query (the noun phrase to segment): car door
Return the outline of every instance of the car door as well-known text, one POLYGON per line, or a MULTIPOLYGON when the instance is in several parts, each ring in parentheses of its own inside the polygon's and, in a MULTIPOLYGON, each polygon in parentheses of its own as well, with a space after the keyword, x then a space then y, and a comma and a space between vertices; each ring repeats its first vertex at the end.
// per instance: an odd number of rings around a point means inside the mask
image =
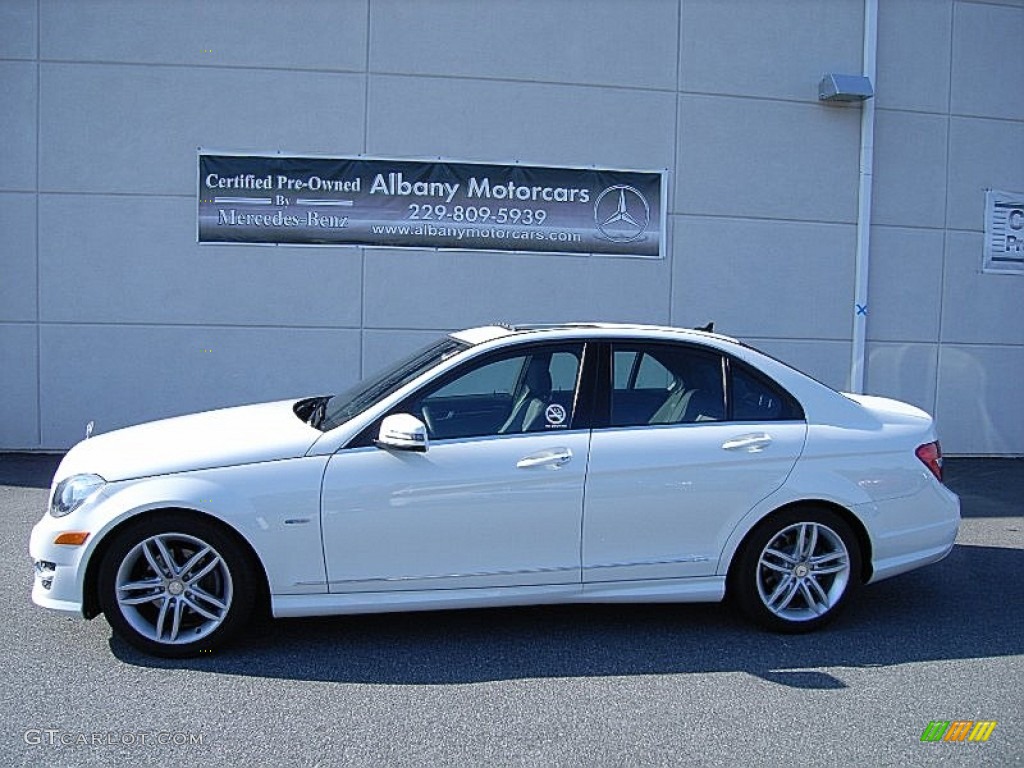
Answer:
POLYGON ((426 423, 430 445, 425 452, 381 449, 365 439, 332 455, 325 472, 322 499, 323 538, 330 592, 481 588, 581 584, 580 536, 589 429, 577 397, 583 354, 583 343, 523 346, 470 361, 424 388, 392 411, 412 414, 426 423))
POLYGON ((583 536, 584 583, 705 576, 714 574, 724 541, 742 516, 784 482, 802 449, 807 429, 798 403, 775 385, 742 364, 713 351, 690 345, 621 342, 606 347, 607 424, 594 431, 591 445, 583 536))

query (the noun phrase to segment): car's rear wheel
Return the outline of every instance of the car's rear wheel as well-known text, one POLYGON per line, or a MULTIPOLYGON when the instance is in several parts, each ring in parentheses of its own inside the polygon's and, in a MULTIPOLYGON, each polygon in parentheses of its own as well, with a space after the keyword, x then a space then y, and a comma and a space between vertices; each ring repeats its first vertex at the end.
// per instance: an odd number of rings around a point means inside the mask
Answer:
POLYGON ((168 657, 183 657, 213 650, 231 637, 249 618, 255 600, 254 577, 245 554, 232 538, 211 523, 179 513, 149 515, 119 531, 104 555, 99 574, 100 601, 104 613, 115 633, 132 645, 150 654, 168 657))
POLYGON ((774 631, 801 632, 813 630, 832 620, 859 585, 861 557, 857 539, 850 527, 840 516, 831 510, 807 507, 783 511, 766 519, 748 537, 730 574, 729 590, 743 612, 754 621, 774 631))

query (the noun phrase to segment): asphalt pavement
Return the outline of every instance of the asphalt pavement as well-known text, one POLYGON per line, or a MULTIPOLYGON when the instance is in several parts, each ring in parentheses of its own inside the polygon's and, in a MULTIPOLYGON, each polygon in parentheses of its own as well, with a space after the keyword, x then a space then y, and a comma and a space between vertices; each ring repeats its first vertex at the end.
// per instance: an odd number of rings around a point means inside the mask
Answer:
POLYGON ((964 518, 957 545, 945 561, 865 589, 829 629, 805 636, 781 636, 751 628, 726 605, 553 607, 261 621, 237 644, 217 654, 184 661, 149 659, 114 638, 102 617, 89 622, 52 613, 31 605, 32 570, 27 551, 28 532, 42 513, 57 457, 0 453, 0 647, 7 648, 0 670, 0 765, 107 766, 163 765, 246 766, 551 766, 764 765, 811 766, 1022 765, 1024 757, 1024 459, 964 459, 947 461, 947 483, 961 495, 964 518), (920 741, 931 721, 996 721, 987 743, 920 741))

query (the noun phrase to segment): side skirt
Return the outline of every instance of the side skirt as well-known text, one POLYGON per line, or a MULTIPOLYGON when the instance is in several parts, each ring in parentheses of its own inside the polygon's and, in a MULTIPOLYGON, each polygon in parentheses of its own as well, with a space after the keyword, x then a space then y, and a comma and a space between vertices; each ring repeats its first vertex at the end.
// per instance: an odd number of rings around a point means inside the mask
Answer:
POLYGON ((413 611, 463 609, 551 604, 595 603, 694 602, 714 602, 723 599, 725 591, 725 578, 721 576, 699 578, 592 583, 584 585, 565 585, 411 591, 365 592, 341 594, 272 595, 272 612, 275 617, 291 617, 413 611))

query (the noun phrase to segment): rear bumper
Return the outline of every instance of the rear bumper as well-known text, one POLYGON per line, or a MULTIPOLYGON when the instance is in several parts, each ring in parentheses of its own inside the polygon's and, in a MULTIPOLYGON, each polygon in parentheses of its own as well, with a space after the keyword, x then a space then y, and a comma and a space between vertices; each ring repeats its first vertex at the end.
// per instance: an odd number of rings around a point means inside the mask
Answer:
POLYGON ((918 551, 904 555, 889 558, 883 561, 875 561, 873 568, 873 573, 868 583, 873 583, 940 561, 949 554, 954 546, 952 543, 928 550, 918 551))
POLYGON ((913 496, 876 503, 871 523, 873 551, 871 584, 939 561, 953 550, 961 519, 959 498, 946 487, 934 481, 913 496))

